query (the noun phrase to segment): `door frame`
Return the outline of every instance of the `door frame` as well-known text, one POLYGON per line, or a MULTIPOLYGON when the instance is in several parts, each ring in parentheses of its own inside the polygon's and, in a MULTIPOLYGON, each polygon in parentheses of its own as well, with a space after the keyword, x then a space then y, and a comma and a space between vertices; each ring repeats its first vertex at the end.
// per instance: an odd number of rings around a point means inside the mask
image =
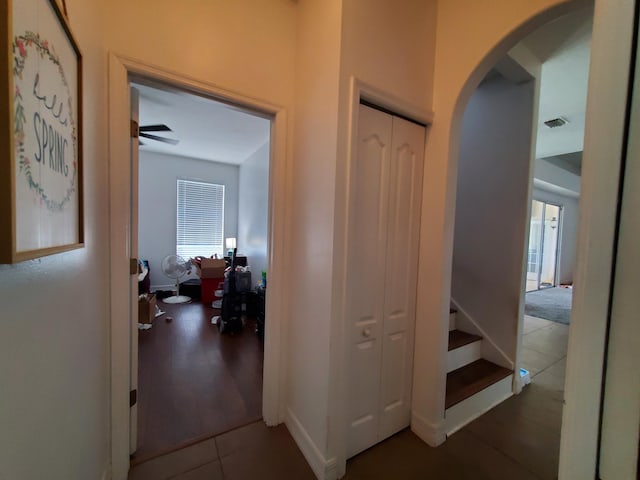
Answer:
POLYGON ((155 67, 111 52, 108 59, 109 125, 109 162, 110 312, 111 334, 110 352, 111 382, 111 441, 112 479, 126 479, 129 468, 129 406, 131 319, 129 276, 129 260, 133 257, 129 246, 131 213, 130 105, 129 89, 132 77, 141 78, 225 102, 271 118, 269 191, 268 250, 269 286, 266 302, 266 315, 269 319, 269 328, 265 333, 263 381, 263 419, 267 425, 276 425, 284 421, 284 393, 286 365, 286 325, 288 320, 285 293, 287 275, 285 258, 289 231, 286 221, 291 203, 289 198, 286 138, 287 132, 287 110, 283 107, 208 83, 155 67))

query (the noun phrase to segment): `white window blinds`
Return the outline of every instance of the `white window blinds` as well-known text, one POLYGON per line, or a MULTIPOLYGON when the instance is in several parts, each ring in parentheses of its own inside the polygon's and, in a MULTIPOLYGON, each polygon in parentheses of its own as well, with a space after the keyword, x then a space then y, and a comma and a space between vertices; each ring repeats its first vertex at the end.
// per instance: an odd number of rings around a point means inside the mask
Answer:
POLYGON ((177 226, 176 253, 186 259, 200 255, 208 257, 216 253, 220 256, 223 255, 224 225, 224 185, 177 179, 177 226))

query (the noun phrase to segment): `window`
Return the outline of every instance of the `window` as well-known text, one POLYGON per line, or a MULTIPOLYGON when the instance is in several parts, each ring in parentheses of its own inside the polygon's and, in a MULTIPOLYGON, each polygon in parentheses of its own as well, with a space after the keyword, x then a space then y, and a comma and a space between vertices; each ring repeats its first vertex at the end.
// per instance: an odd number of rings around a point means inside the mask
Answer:
POLYGON ((186 259, 200 255, 209 257, 214 254, 223 255, 224 223, 224 185, 177 179, 177 224, 176 253, 186 259))

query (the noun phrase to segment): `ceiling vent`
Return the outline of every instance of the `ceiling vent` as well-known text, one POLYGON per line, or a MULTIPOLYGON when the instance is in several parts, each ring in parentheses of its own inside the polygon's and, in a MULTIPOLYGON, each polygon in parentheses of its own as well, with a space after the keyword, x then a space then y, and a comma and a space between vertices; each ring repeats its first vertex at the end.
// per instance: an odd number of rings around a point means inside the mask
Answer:
POLYGON ((570 122, 564 118, 560 117, 557 118, 545 121, 544 123, 547 127, 551 128, 555 128, 560 127, 570 122))

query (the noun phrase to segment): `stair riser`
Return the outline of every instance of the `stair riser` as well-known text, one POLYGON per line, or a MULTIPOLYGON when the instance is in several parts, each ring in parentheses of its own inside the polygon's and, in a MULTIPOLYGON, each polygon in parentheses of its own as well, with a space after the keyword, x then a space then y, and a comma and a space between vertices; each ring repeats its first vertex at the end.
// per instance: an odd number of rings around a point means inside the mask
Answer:
POLYGON ((512 387, 513 381, 513 374, 499 381, 470 397, 454 405, 445 411, 445 426, 447 435, 451 435, 505 400, 513 395, 512 387))
POLYGON ((454 312, 449 314, 449 331, 455 330, 456 328, 456 313, 454 312))
POLYGON ((447 369, 447 373, 462 367, 482 358, 481 352, 482 346, 482 340, 479 340, 455 349, 448 351, 447 369))

